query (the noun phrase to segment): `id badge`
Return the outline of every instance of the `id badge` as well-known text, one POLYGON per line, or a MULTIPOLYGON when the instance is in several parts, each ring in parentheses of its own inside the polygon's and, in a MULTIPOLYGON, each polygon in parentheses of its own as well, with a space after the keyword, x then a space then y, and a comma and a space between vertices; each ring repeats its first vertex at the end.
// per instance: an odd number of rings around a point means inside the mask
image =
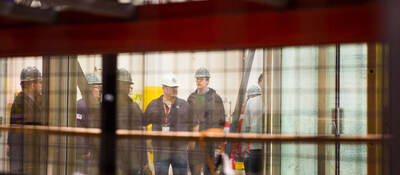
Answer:
POLYGON ((170 127, 168 126, 163 126, 162 128, 162 132, 169 132, 170 131, 170 127))

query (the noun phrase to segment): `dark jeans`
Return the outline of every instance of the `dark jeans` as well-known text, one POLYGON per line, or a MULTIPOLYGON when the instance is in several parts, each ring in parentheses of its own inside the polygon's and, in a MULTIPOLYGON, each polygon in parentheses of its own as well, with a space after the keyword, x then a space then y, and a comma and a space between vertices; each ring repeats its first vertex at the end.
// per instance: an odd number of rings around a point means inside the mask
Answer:
MULTIPOLYGON (((206 175, 210 175, 212 174, 208 165, 207 161, 206 156, 204 153, 204 152, 199 143, 197 143, 194 150, 190 151, 189 156, 189 164, 190 170, 192 175, 199 174, 201 173, 201 170, 195 169, 199 167, 195 166, 201 166, 200 168, 203 168, 203 174, 206 175)), ((212 160, 215 165, 215 147, 214 143, 206 143, 206 146, 208 154, 212 160)))
POLYGON ((10 173, 15 174, 23 174, 23 146, 21 145, 14 145, 10 146, 10 151, 9 155, 10 159, 10 173))
POLYGON ((260 149, 256 149, 258 150, 250 150, 249 155, 249 157, 245 159, 244 163, 245 165, 245 169, 246 175, 261 174, 262 172, 262 150, 260 149))
POLYGON ((23 134, 10 132, 9 135, 9 150, 10 148, 8 155, 10 159, 10 173, 15 174, 23 174, 23 160, 24 156, 23 151, 24 151, 23 140, 24 139, 23 134))
POLYGON ((90 158, 83 158, 84 155, 80 154, 78 154, 77 157, 76 161, 77 163, 77 171, 84 174, 89 174, 90 160, 91 162, 90 158))
POLYGON ((187 175, 187 159, 177 156, 178 157, 173 156, 172 158, 165 160, 158 160, 154 163, 155 167, 155 174, 158 175, 168 175, 168 172, 170 164, 172 165, 172 170, 174 175, 187 175))

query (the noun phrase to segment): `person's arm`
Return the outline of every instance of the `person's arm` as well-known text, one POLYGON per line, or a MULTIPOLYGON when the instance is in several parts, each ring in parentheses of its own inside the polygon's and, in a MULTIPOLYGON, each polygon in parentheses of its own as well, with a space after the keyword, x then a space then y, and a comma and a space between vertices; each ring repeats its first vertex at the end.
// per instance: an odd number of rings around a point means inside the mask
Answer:
MULTIPOLYGON (((10 115, 10 125, 19 124, 23 124, 24 115, 23 112, 23 106, 20 102, 19 99, 15 99, 12 105, 10 115)), ((14 132, 8 132, 7 143, 7 155, 10 156, 10 146, 15 145, 22 144, 20 139, 18 138, 18 134, 14 132)))
MULTIPOLYGON (((82 101, 78 101, 77 106, 76 122, 76 126, 82 128, 89 128, 89 118, 86 104, 82 101)), ((85 158, 90 158, 91 154, 90 148, 92 147, 92 144, 88 137, 87 137, 79 136, 81 137, 77 137, 77 142, 78 150, 80 150, 81 151, 77 153, 79 153, 85 158)))
MULTIPOLYGON (((251 105, 247 104, 245 110, 243 118, 242 128, 242 132, 245 133, 249 133, 250 131, 250 127, 251 113, 250 111, 251 105)), ((247 142, 243 142, 245 143, 242 143, 242 152, 247 152, 247 142)))
POLYGON ((213 120, 214 128, 219 128, 223 129, 225 125, 225 112, 223 102, 220 96, 219 95, 215 95, 214 109, 215 115, 213 116, 214 122, 213 120))
MULTIPOLYGON (((140 158, 141 162, 141 167, 143 167, 143 170, 147 171, 148 165, 147 150, 146 143, 146 139, 141 139, 139 140, 140 146, 139 150, 136 150, 134 151, 138 151, 140 158)), ((138 120, 134 120, 139 123, 133 123, 135 126, 134 130, 135 129, 142 130, 143 132, 145 123, 144 120, 144 114, 137 103, 135 102, 133 102, 134 116, 132 117, 137 117, 138 120), (140 126, 137 126, 138 125, 140 126)))
MULTIPOLYGON (((186 123, 184 124, 188 125, 188 131, 199 131, 199 123, 197 117, 195 117, 193 109, 189 102, 186 106, 187 109, 186 114, 186 123)), ((195 141, 190 141, 188 144, 188 150, 193 150, 195 146, 195 141)))
MULTIPOLYGON (((147 107, 143 115, 143 129, 147 131, 148 130, 147 127, 150 123, 151 125, 151 119, 152 115, 153 115, 151 111, 152 111, 153 107, 153 103, 151 102, 147 107)), ((147 139, 146 142, 146 150, 149 152, 153 152, 152 141, 151 139, 147 139)))
POLYGON ((199 124, 200 126, 199 120, 193 109, 193 98, 192 94, 188 97, 187 101, 190 107, 189 116, 190 117, 194 120, 190 122, 193 123, 192 131, 197 132, 199 131, 199 124))
POLYGON ((251 106, 247 106, 245 110, 244 116, 243 119, 243 131, 244 133, 248 133, 250 132, 251 124, 251 106))
MULTIPOLYGON (((86 158, 90 158, 91 154, 90 148, 92 147, 92 144, 88 137, 81 137, 83 136, 77 138, 77 140, 78 146, 81 148, 83 156, 86 158)), ((86 128, 88 128, 88 116, 87 116, 83 114, 77 114, 77 127, 86 128)))

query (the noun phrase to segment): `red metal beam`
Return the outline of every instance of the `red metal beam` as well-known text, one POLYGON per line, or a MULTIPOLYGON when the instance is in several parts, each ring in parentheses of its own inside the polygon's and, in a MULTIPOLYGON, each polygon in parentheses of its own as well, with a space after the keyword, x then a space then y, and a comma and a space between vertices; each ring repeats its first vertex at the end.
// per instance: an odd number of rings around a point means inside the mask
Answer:
MULTIPOLYGON (((253 0, 206 0, 204 1, 198 1, 175 3, 144 5, 137 6, 136 11, 135 20, 142 20, 159 19, 194 16, 208 15, 232 13, 255 12, 270 10, 282 10, 270 5, 266 3, 258 3, 253 0)), ((120 21, 120 19, 113 17, 85 12, 67 8, 59 12, 58 24, 87 24, 92 23, 120 21)), ((372 1, 374 0, 292 0, 288 8, 307 8, 330 7, 342 5, 360 4, 372 1)), ((27 19, 13 19, 0 17, 0 27, 23 27, 35 25, 39 25, 38 23, 34 23, 27 19)))
POLYGON ((368 3, 359 5, 339 6, 328 8, 309 8, 290 10, 227 13, 204 15, 191 15, 167 18, 148 18, 148 20, 139 20, 132 22, 115 22, 92 24, 66 24, 51 26, 38 26, 10 29, 0 29, 0 56, 16 56, 82 54, 158 51, 211 50, 248 48, 271 47, 293 45, 301 45, 358 42, 371 42, 380 41, 381 4, 376 3, 368 3))

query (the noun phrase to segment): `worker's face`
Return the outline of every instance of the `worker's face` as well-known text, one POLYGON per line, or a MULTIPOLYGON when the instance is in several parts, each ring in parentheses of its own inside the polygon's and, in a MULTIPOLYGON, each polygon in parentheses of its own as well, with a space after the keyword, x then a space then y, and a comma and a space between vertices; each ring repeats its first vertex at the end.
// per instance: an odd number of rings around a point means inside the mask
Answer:
POLYGON ((163 91, 165 96, 166 95, 172 97, 177 97, 178 91, 178 87, 173 87, 163 86, 163 91))
POLYGON ((131 87, 131 83, 129 82, 122 81, 118 81, 118 93, 121 94, 125 95, 129 95, 130 92, 132 88, 131 87))
POLYGON ((263 83, 264 80, 263 79, 258 83, 261 89, 263 90, 264 86, 264 81, 263 83))
POLYGON ((42 94, 42 80, 36 80, 38 81, 34 81, 33 86, 34 92, 37 94, 42 94))
POLYGON ((91 85, 91 88, 92 96, 97 99, 100 100, 102 91, 102 89, 101 85, 91 85))
POLYGON ((209 82, 210 81, 206 79, 208 78, 196 78, 196 83, 197 89, 204 89, 208 87, 209 82))

